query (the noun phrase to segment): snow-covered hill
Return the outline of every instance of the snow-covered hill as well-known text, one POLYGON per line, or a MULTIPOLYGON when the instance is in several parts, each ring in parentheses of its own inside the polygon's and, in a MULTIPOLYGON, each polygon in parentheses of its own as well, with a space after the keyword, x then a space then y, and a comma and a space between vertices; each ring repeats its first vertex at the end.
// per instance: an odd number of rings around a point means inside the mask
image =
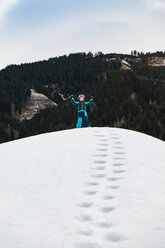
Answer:
POLYGON ((114 128, 83 128, 40 135, 0 145, 0 248, 6 248, 165 248, 165 142, 137 132, 114 128))

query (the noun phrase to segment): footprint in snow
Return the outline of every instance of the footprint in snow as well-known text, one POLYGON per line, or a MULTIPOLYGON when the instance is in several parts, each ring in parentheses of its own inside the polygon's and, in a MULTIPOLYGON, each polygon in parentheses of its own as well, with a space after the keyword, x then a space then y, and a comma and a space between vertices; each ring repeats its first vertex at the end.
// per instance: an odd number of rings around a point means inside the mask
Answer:
POLYGON ((94 162, 94 163, 99 164, 105 164, 107 162, 103 160, 97 160, 95 161, 94 162))
POLYGON ((97 134, 93 136, 97 137, 105 137, 105 135, 97 134))
POLYGON ((159 231, 163 230, 163 227, 156 227, 152 229, 155 231, 159 231))
POLYGON ((82 214, 79 219, 80 221, 85 222, 91 222, 92 221, 92 217, 89 215, 84 215, 82 214))
POLYGON ((120 178, 114 177, 110 177, 106 179, 109 181, 117 181, 122 179, 120 178))
POLYGON ((92 231, 90 230, 84 230, 77 232, 81 235, 86 236, 91 236, 92 235, 92 231))
POLYGON ((84 191, 83 193, 87 195, 94 195, 98 192, 96 191, 84 191))
POLYGON ((116 149, 123 149, 125 148, 120 146, 119 148, 119 146, 115 147, 117 146, 111 148, 116 149))
POLYGON ((124 160, 126 158, 117 157, 112 158, 115 160, 124 160))
POLYGON ((123 155, 127 153, 124 152, 114 152, 115 155, 123 155))
POLYGON ((99 144, 99 146, 105 146, 106 147, 110 145, 106 144, 99 144))
POLYGON ((81 243, 77 243, 75 244, 75 248, 102 248, 99 244, 95 243, 85 242, 81 243))
POLYGON ((111 195, 107 195, 103 196, 103 199, 106 200, 111 200, 115 199, 115 197, 111 195))
POLYGON ((95 150, 103 152, 102 151, 104 152, 109 150, 108 149, 100 148, 95 150))
POLYGON ((111 223, 103 222, 99 222, 95 224, 96 226, 103 229, 107 229, 113 227, 113 224, 111 223))
POLYGON ((87 182, 87 185, 90 186, 98 186, 99 184, 99 182, 87 182))
POLYGON ((100 208, 100 211, 103 213, 109 213, 115 210, 117 208, 111 207, 104 207, 100 208))
POLYGON ((101 171, 105 170, 105 167, 103 166, 99 166, 95 168, 92 168, 93 170, 97 170, 101 171))
POLYGON ((113 166, 117 167, 124 166, 124 163, 114 163, 113 166))
POLYGON ((120 174, 126 172, 125 170, 114 170, 113 172, 116 174, 120 174))
POLYGON ((124 241, 122 240, 126 240, 126 238, 120 234, 118 233, 113 232, 108 234, 105 236, 105 238, 106 240, 114 243, 124 241))
POLYGON ((110 185, 112 186, 108 186, 108 188, 113 189, 115 190, 121 188, 117 185, 110 185))
POLYGON ((93 206, 93 203, 91 202, 82 202, 79 206, 82 208, 89 208, 93 206))
POLYGON ((96 157, 108 157, 108 155, 106 154, 96 154, 92 156, 96 157))
POLYGON ((101 178, 105 178, 106 176, 106 174, 92 174, 91 177, 93 178, 97 178, 97 179, 101 178))

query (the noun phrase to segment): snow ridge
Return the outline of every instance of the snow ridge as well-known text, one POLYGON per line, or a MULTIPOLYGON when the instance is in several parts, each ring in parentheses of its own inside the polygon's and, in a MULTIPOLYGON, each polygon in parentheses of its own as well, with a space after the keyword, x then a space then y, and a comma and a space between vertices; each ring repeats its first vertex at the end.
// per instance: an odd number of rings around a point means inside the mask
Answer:
POLYGON ((165 214, 164 210, 165 202, 165 185, 164 181, 165 175, 165 142, 161 141, 150 136, 133 131, 115 128, 82 128, 45 134, 10 142, 0 145, 0 247, 11 248, 124 248, 137 248, 141 247, 150 248, 165 248, 165 214))

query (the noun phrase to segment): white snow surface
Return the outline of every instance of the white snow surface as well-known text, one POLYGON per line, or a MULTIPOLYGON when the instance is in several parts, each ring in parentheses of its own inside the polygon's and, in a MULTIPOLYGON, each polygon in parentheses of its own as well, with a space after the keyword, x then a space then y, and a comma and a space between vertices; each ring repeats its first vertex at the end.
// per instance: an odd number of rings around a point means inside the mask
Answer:
POLYGON ((0 248, 165 248, 165 142, 144 134, 128 130, 113 128, 82 128, 44 134, 6 143, 0 145, 0 248))

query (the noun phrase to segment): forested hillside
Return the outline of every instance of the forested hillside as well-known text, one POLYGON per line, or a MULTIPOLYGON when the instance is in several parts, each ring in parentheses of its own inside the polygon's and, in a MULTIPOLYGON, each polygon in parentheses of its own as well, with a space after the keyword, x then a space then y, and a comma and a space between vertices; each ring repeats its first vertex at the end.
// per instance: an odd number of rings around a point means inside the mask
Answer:
POLYGON ((112 54, 106 54, 98 53, 94 55, 91 53, 86 54, 84 53, 73 54, 56 58, 52 58, 47 61, 42 61, 29 64, 16 65, 12 65, 0 71, 0 143, 11 140, 45 132, 71 128, 75 127, 77 111, 74 106, 72 106, 67 97, 71 94, 74 94, 76 99, 78 94, 82 93, 86 95, 86 100, 92 94, 96 101, 88 111, 89 119, 92 126, 113 126, 127 128, 143 132, 165 140, 165 66, 160 65, 156 66, 151 65, 151 59, 157 57, 164 58, 165 54, 161 52, 153 54, 147 54, 132 52, 132 55, 112 54), (30 89, 34 89, 37 93, 42 93, 59 105, 54 107, 43 110, 30 120, 19 121, 18 118, 25 106, 30 95, 30 89), (129 64, 130 68, 122 70, 122 60, 129 64))

